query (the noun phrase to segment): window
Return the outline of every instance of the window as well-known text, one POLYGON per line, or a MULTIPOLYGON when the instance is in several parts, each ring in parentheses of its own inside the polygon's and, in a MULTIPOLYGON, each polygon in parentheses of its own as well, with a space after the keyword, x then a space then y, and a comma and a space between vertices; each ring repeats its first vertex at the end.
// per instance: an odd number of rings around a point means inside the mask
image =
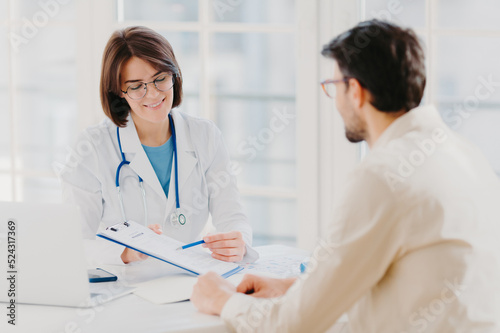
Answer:
POLYGON ((75 130, 75 121, 77 113, 76 94, 77 88, 76 65, 76 55, 75 2, 71 1, 61 4, 57 1, 41 1, 43 2, 3 0, 0 3, 0 33, 6 38, 2 38, 0 44, 0 115, 2 119, 0 130, 0 199, 20 201, 60 201, 59 184, 52 171, 52 160, 64 160, 68 138, 72 136, 75 130))

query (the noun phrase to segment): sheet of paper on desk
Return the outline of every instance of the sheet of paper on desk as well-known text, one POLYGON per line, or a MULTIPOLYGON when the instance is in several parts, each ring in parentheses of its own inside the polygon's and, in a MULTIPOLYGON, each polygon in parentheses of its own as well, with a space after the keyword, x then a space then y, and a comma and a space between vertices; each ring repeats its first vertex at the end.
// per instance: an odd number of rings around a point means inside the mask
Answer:
POLYGON ((297 276, 301 274, 300 268, 300 264, 309 258, 309 253, 306 251, 282 245, 268 245, 257 248, 260 258, 257 262, 243 265, 245 269, 242 273, 261 274, 270 274, 278 278, 285 278, 297 276))
POLYGON ((252 274, 261 273, 272 274, 278 278, 287 278, 297 276, 301 274, 300 268, 300 264, 308 258, 307 256, 297 255, 292 255, 288 256, 284 256, 280 258, 260 258, 257 262, 250 264, 243 265, 244 269, 243 273, 248 273, 252 274))
POLYGON ((183 274, 171 275, 139 284, 133 293, 155 304, 164 304, 177 302, 187 300, 190 298, 193 287, 197 280, 197 277, 183 274))
MULTIPOLYGON (((197 277, 184 274, 178 274, 174 275, 171 275, 145 282, 137 284, 134 294, 146 300, 156 304, 165 304, 188 300, 190 299, 193 287, 197 280, 197 277)), ((243 278, 244 274, 235 274, 227 278, 227 280, 236 286, 240 283, 243 278)), ((259 272, 258 275, 264 275, 272 277, 276 277, 275 275, 267 274, 267 275, 259 272)))
POLYGON ((127 226, 121 223, 98 234, 101 237, 121 244, 177 266, 196 274, 203 274, 209 271, 213 271, 222 276, 228 276, 242 269, 237 264, 225 262, 212 258, 210 254, 197 247, 193 247, 183 250, 176 249, 185 244, 167 236, 163 235, 159 235, 150 229, 135 222, 129 221, 127 226))

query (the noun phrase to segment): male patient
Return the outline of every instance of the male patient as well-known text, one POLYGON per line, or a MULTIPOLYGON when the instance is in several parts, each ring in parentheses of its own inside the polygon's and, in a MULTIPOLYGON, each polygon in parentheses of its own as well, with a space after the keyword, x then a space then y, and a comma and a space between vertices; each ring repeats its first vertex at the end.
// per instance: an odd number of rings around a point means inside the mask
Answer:
POLYGON ((220 315, 230 328, 239 332, 322 332, 328 330, 344 312, 348 312, 350 333, 468 332, 500 332, 499 293, 499 264, 497 242, 500 219, 500 184, 484 157, 471 145, 448 128, 433 106, 419 106, 426 82, 423 50, 414 32, 385 22, 374 20, 360 24, 336 38, 324 48, 322 54, 334 61, 333 79, 322 82, 326 93, 333 98, 345 124, 346 135, 350 142, 367 141, 371 151, 350 176, 341 201, 334 211, 329 230, 314 252, 307 273, 296 279, 282 280, 247 276, 237 288, 213 273, 199 278, 191 299, 194 305, 203 312, 220 315))

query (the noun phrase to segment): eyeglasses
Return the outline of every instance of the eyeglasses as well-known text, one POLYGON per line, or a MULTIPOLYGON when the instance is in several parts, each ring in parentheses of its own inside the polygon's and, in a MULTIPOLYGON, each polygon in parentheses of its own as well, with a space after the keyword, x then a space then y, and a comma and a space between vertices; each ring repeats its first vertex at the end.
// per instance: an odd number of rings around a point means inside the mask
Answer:
POLYGON ((175 74, 173 75, 168 74, 164 74, 159 76, 153 81, 145 83, 143 82, 138 82, 129 86, 126 91, 121 91, 128 95, 131 99, 136 100, 142 99, 147 93, 147 88, 148 84, 154 83, 157 90, 163 92, 170 90, 174 85, 175 74))
POLYGON ((320 83, 323 90, 327 96, 331 98, 335 98, 336 94, 336 88, 335 84, 344 82, 344 83, 349 81, 350 77, 344 77, 343 79, 333 80, 325 80, 320 83))

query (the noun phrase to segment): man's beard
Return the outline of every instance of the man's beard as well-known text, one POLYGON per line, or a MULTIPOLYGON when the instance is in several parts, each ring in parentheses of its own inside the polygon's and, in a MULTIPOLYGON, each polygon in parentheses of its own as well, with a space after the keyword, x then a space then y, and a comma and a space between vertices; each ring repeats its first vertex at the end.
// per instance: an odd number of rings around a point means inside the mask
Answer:
POLYGON ((360 130, 356 131, 348 130, 350 129, 345 128, 345 133, 346 137, 349 141, 353 143, 357 143, 365 140, 365 131, 360 130))

